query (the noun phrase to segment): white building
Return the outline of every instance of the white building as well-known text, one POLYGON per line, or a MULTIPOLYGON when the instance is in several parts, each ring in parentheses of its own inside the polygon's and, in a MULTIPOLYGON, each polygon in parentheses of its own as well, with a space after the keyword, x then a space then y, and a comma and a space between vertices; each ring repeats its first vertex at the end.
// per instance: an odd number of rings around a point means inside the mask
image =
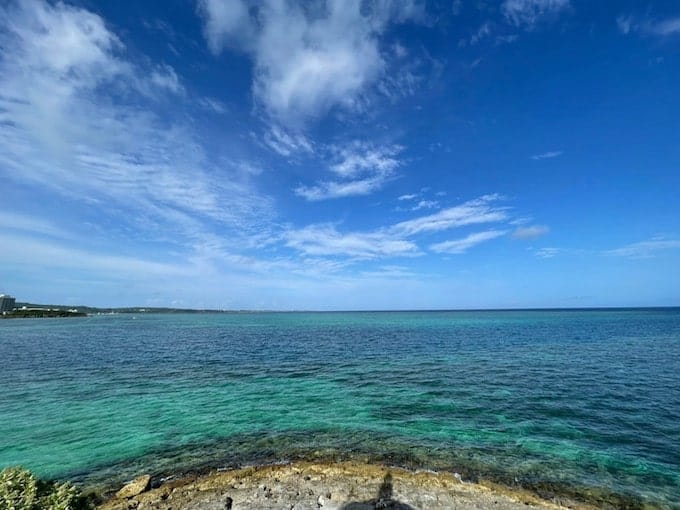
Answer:
POLYGON ((5 312, 14 311, 16 301, 15 298, 4 294, 0 294, 0 313, 5 312))

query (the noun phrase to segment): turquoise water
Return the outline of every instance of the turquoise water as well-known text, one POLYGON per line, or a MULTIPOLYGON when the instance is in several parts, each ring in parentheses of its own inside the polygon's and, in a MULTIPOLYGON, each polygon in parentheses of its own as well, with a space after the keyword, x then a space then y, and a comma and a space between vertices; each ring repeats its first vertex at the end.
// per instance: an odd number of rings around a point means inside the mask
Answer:
POLYGON ((67 478, 89 485, 121 481, 141 471, 162 475, 180 471, 307 458, 371 460, 409 466, 457 471, 470 479, 483 477, 528 487, 548 495, 554 492, 606 498, 617 507, 645 502, 672 509, 680 502, 680 309, 647 310, 460 312, 298 313, 126 315, 63 319, 0 320, 0 466, 21 464, 46 477, 67 478))

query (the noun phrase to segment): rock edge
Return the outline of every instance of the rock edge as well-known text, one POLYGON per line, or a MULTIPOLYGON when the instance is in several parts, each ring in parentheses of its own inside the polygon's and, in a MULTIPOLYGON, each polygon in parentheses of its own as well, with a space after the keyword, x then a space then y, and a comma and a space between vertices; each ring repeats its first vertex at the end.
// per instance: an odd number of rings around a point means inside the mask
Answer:
POLYGON ((99 510, 179 510, 183 509, 208 510, 252 510, 256 509, 315 510, 419 509, 440 510, 455 508, 459 510, 473 510, 488 509, 503 510, 572 508, 582 510, 591 509, 595 507, 570 501, 546 501, 527 491, 515 491, 493 484, 476 484, 463 482, 455 474, 406 470, 392 467, 348 462, 325 464, 299 462, 294 464, 251 467, 230 471, 216 472, 201 477, 169 481, 155 489, 130 496, 119 496, 129 484, 119 491, 115 498, 101 504, 99 510))

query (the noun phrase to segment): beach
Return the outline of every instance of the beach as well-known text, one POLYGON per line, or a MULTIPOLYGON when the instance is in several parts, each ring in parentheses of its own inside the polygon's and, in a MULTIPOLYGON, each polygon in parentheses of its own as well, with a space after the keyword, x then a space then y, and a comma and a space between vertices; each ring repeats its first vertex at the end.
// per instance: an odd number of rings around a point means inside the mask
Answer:
POLYGON ((113 497, 99 506, 100 510, 126 510, 131 509, 168 510, 189 509, 204 510, 257 509, 313 510, 423 509, 440 510, 456 508, 460 510, 489 509, 503 510, 572 508, 587 509, 596 507, 557 496, 551 501, 542 499, 527 491, 509 489, 489 482, 473 483, 464 482, 456 474, 406 470, 401 468, 357 463, 320 463, 300 462, 291 464, 251 467, 199 476, 167 480, 158 487, 130 497, 113 497))

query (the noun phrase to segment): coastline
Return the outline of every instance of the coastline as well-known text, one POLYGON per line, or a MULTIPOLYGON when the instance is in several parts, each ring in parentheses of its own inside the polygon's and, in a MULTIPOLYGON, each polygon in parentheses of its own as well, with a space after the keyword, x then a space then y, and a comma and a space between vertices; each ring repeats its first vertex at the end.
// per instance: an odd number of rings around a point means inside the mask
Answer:
POLYGON ((151 489, 131 497, 118 497, 110 493, 105 501, 98 506, 99 510, 127 510, 134 509, 175 510, 183 508, 208 509, 301 509, 354 510, 379 508, 416 509, 473 509, 492 508, 500 510, 517 510, 529 508, 546 509, 570 508, 584 510, 602 507, 560 496, 547 500, 527 490, 507 487, 489 481, 465 482, 455 473, 413 470, 384 465, 355 462, 318 462, 300 461, 295 463, 254 466, 226 471, 215 470, 207 474, 163 479, 153 485, 151 489))

